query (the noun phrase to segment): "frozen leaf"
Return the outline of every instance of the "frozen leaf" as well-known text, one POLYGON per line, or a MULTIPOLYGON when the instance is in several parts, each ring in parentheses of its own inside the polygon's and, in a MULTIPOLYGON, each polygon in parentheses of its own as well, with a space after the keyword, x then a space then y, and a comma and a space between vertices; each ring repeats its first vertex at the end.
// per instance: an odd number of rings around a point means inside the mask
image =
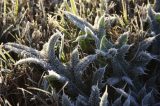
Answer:
POLYGON ((22 59, 16 62, 15 65, 18 65, 26 63, 32 63, 40 65, 42 67, 47 70, 51 70, 52 68, 50 64, 49 64, 45 61, 40 59, 34 58, 25 58, 27 59, 22 59))
POLYGON ((100 43, 100 50, 105 51, 105 52, 109 49, 113 47, 113 45, 107 38, 106 40, 106 36, 103 36, 100 43))
POLYGON ((48 75, 46 75, 43 77, 49 81, 56 80, 57 80, 63 83, 64 83, 69 80, 66 79, 66 78, 58 74, 52 70, 50 70, 49 72, 48 70, 48 75))
POLYGON ((147 94, 145 85, 144 88, 143 86, 139 92, 138 91, 137 98, 140 102, 146 94, 147 94))
POLYGON ((92 85, 96 85, 98 82, 98 84, 102 82, 102 79, 105 72, 105 67, 101 68, 100 68, 94 73, 92 81, 92 85))
POLYGON ((64 13, 71 22, 72 22, 79 28, 83 31, 85 31, 85 27, 89 27, 93 32, 94 30, 94 29, 92 25, 83 19, 69 12, 65 11, 64 13))
POLYGON ((102 16, 101 16, 98 22, 98 35, 97 35, 100 40, 103 36, 107 35, 106 34, 106 25, 105 18, 105 14, 102 16))
POLYGON ((110 85, 114 85, 118 83, 120 80, 120 79, 115 77, 111 77, 107 79, 107 83, 110 85))
POLYGON ((96 85, 92 86, 92 90, 89 98, 89 102, 90 106, 98 106, 99 104, 99 100, 100 102, 99 98, 100 94, 98 86, 94 86, 96 85))
POLYGON ((139 52, 144 51, 149 47, 156 37, 154 36, 155 37, 151 37, 147 38, 141 42, 140 41, 139 48, 139 52))
POLYGON ((27 47, 27 46, 15 43, 6 43, 5 45, 4 43, 4 48, 10 51, 12 51, 23 56, 24 56, 24 54, 28 56, 26 57, 41 57, 41 55, 39 51, 30 47, 27 47))
POLYGON ((144 66, 146 66, 153 58, 150 53, 144 52, 142 50, 142 53, 141 51, 137 57, 137 59, 136 60, 138 64, 139 62, 139 65, 144 66))
POLYGON ((156 35, 160 33, 159 29, 160 27, 160 20, 159 19, 160 13, 156 13, 152 8, 153 7, 149 6, 148 11, 149 20, 151 29, 156 35))
POLYGON ((89 55, 87 56, 80 60, 80 61, 77 65, 75 69, 75 73, 77 70, 78 72, 82 72, 87 68, 89 64, 93 62, 97 57, 97 55, 89 55))
POLYGON ((48 42, 48 46, 47 50, 48 54, 47 52, 48 56, 48 58, 50 62, 54 62, 53 61, 56 57, 54 49, 55 45, 57 41, 60 37, 59 33, 55 33, 55 34, 51 36, 48 42))
POLYGON ((113 102, 112 106, 122 106, 122 99, 121 101, 122 96, 119 97, 113 102))
POLYGON ((71 56, 71 66, 74 67, 79 63, 79 55, 78 48, 75 48, 72 53, 71 56))
POLYGON ((88 106, 88 98, 85 97, 81 95, 79 95, 76 101, 76 106, 88 106))
POLYGON ((128 42, 128 39, 130 32, 126 32, 122 34, 121 34, 119 38, 117 39, 116 46, 119 47, 123 46, 124 45, 128 42))
POLYGON ((128 98, 129 94, 124 91, 124 90, 120 88, 116 88, 113 86, 112 86, 116 91, 118 93, 121 95, 122 95, 127 98, 128 98))
POLYGON ((64 93, 63 92, 62 99, 62 106, 73 106, 67 95, 64 93))
POLYGON ((136 76, 147 74, 145 72, 145 68, 140 66, 136 66, 138 67, 134 67, 134 68, 130 70, 136 75, 138 75, 136 76))
POLYGON ((107 91, 108 87, 106 85, 106 89, 102 96, 100 103, 100 106, 109 106, 108 95, 108 89, 107 91))
POLYGON ((129 85, 134 86, 134 85, 131 79, 127 76, 123 76, 122 79, 124 81, 128 83, 129 85))
POLYGON ((142 100, 142 106, 151 105, 152 95, 152 91, 150 92, 146 95, 144 97, 142 100))
POLYGON ((155 6, 154 4, 155 10, 156 12, 160 12, 160 7, 159 3, 160 5, 160 0, 155 0, 155 6))
POLYGON ((130 94, 123 104, 123 106, 130 106, 131 105, 130 94))

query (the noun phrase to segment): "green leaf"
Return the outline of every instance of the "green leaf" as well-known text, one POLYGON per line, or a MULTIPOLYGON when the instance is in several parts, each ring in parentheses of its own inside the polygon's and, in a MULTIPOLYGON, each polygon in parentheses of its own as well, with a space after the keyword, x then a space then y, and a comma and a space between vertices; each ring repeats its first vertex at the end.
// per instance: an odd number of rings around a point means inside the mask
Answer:
POLYGON ((98 48, 100 40, 99 42, 99 40, 97 36, 90 28, 86 27, 85 26, 85 31, 88 37, 89 34, 94 40, 97 48, 98 48))
POLYGON ((129 35, 130 32, 124 32, 126 33, 121 34, 119 38, 118 38, 116 43, 116 47, 118 47, 118 48, 123 46, 123 45, 127 44, 129 35))
POLYGON ((97 37, 100 39, 104 36, 106 35, 106 25, 105 18, 105 14, 102 16, 101 16, 98 22, 98 33, 97 37))
POLYGON ((156 21, 160 23, 160 14, 157 14, 155 17, 155 19, 158 20, 156 21))
POLYGON ((105 36, 103 36, 100 43, 100 50, 105 51, 105 52, 109 50, 108 49, 112 48, 113 46, 113 45, 108 39, 107 40, 105 36))

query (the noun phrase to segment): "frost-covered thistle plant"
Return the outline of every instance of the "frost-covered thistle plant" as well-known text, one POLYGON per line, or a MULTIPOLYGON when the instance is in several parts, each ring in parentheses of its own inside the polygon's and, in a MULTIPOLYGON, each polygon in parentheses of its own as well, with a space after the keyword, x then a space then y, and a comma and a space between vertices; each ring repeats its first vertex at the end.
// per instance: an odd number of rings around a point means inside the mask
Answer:
POLYGON ((15 65, 18 65, 26 63, 32 63, 37 64, 44 68, 48 73, 43 77, 46 79, 50 82, 53 81, 58 81, 63 84, 68 83, 67 87, 69 94, 71 91, 72 95, 79 95, 77 99, 73 103, 69 100, 68 96, 64 93, 62 96, 62 105, 65 106, 74 106, 72 105, 81 106, 89 105, 96 106, 97 106, 100 102, 101 106, 105 106, 103 104, 109 103, 105 100, 107 100, 107 90, 102 97, 101 104, 99 99, 100 93, 99 89, 100 89, 105 86, 102 82, 102 79, 105 71, 105 67, 97 69, 93 74, 91 81, 91 84, 87 85, 85 84, 83 79, 82 78, 82 74, 83 76, 85 70, 89 64, 93 62, 97 57, 97 55, 89 55, 81 59, 79 59, 79 55, 78 48, 75 48, 71 54, 71 58, 69 62, 66 64, 61 63, 60 61, 55 54, 54 47, 56 43, 57 39, 61 37, 59 32, 58 32, 51 36, 51 37, 48 42, 44 45, 44 48, 40 51, 34 49, 20 44, 12 43, 6 43, 4 46, 5 49, 12 51, 19 54, 23 56, 25 55, 25 58, 20 60, 15 63, 15 65), (91 93, 89 96, 86 92, 90 91, 91 88, 91 93))
MULTIPOLYGON (((159 41, 159 36, 156 35, 152 37, 149 37, 137 44, 128 44, 128 40, 131 32, 125 32, 119 36, 116 42, 112 41, 109 36, 106 32, 112 25, 117 19, 116 17, 108 16, 108 20, 105 14, 100 17, 96 17, 94 25, 92 25, 86 21, 79 17, 69 12, 64 12, 67 18, 72 22, 86 34, 77 37, 76 42, 80 42, 81 40, 91 38, 95 43, 95 54, 89 55, 80 59, 79 55, 78 46, 73 50, 70 56, 70 61, 66 63, 62 63, 60 59, 56 55, 55 50, 55 46, 59 38, 63 39, 63 35, 59 32, 58 32, 51 36, 48 42, 44 44, 43 49, 39 51, 30 47, 29 47, 15 43, 6 43, 4 46, 5 49, 12 51, 23 56, 24 58, 16 62, 15 66, 26 63, 32 63, 37 64, 44 68, 47 72, 44 77, 45 81, 48 81, 47 85, 43 85, 48 87, 49 82, 53 87, 57 85, 52 85, 51 81, 58 81, 64 85, 66 84, 62 98, 61 104, 64 106, 111 106, 109 105, 115 106, 120 105, 129 106, 131 105, 136 106, 140 105, 144 106, 150 104, 148 105, 152 105, 156 103, 154 96, 156 91, 155 82, 158 76, 154 74, 154 76, 146 79, 144 82, 139 79, 139 76, 145 76, 148 72, 146 67, 151 60, 159 61, 157 58, 159 54, 153 52, 147 51, 148 47, 153 44, 156 40, 159 41), (113 92, 110 93, 108 89, 112 89, 116 92, 114 97, 109 100, 107 96, 111 96, 113 92), (94 72, 92 66, 87 68, 90 64, 94 62, 96 59, 95 65, 96 69, 94 72), (90 71, 90 76, 87 80, 84 78, 88 77, 85 72, 90 71), (133 53, 129 51, 135 47, 133 53), (148 88, 149 83, 154 85, 148 88), (125 58, 132 54, 131 58, 125 58), (107 85, 106 89, 103 93, 103 89, 107 85), (98 61, 103 58, 102 63, 98 61), (151 100, 151 102, 147 101, 151 100), (126 86, 123 88, 121 87, 126 86)), ((155 34, 159 34, 158 30, 154 30, 155 25, 158 25, 158 21, 154 21, 156 14, 150 7, 148 13, 150 20, 151 24, 151 29, 155 34)))
MULTIPOLYGON (((84 94, 85 89, 85 86, 82 79, 82 74, 83 76, 84 71, 90 63, 92 63, 96 58, 97 57, 95 53, 95 55, 89 55, 81 59, 79 59, 79 53, 77 48, 73 51, 71 55, 71 59, 69 63, 67 64, 63 64, 58 58, 55 54, 55 52, 54 47, 57 41, 62 35, 58 32, 56 33, 50 37, 49 41, 46 43, 41 51, 36 50, 30 47, 25 46, 20 44, 12 43, 6 43, 4 46, 4 48, 14 52, 23 56, 27 57, 28 58, 21 59, 14 64, 17 65, 18 65, 26 63, 32 63, 37 64, 44 68, 48 73, 45 78, 49 78, 51 80, 58 80, 63 83, 69 82, 68 87, 69 85, 69 89, 75 91, 75 94, 84 94)), ((95 79, 94 81, 98 80, 99 79, 95 79)), ((96 75, 95 78, 98 78, 96 75)))
MULTIPOLYGON (((141 89, 143 86, 143 84, 139 85, 137 82, 139 81, 138 76, 142 75, 146 75, 146 71, 147 69, 146 67, 149 62, 154 59, 157 60, 157 56, 148 52, 147 49, 155 40, 159 39, 159 36, 150 37, 146 39, 139 43, 135 50, 136 51, 132 58, 128 60, 126 60, 126 55, 131 47, 136 46, 135 44, 127 44, 128 38, 130 34, 130 32, 125 32, 122 34, 120 36, 114 44, 112 40, 107 39, 106 28, 108 27, 106 23, 107 23, 111 22, 117 18, 111 18, 108 20, 106 20, 110 22, 105 22, 105 15, 101 16, 98 20, 94 21, 97 23, 94 26, 89 23, 81 18, 71 13, 67 12, 65 12, 65 14, 70 21, 72 22, 79 28, 87 34, 77 37, 76 41, 79 42, 83 39, 92 38, 95 42, 96 47, 95 50, 98 56, 102 56, 108 61, 104 61, 108 66, 109 64, 112 68, 112 73, 109 78, 105 79, 110 86, 114 85, 118 84, 118 83, 123 85, 127 83, 130 86, 129 89, 136 88, 139 86, 141 89), (122 82, 126 83, 122 84, 122 82)), ((121 89, 117 88, 114 89, 126 98, 126 102, 125 100, 124 104, 129 106, 130 104, 134 105, 138 105, 138 97, 133 94, 131 94, 135 91, 131 91, 130 93, 127 93, 121 89)), ((145 100, 152 96, 150 91, 148 94, 144 95, 141 99, 143 106, 147 101, 145 100)), ((121 97, 116 100, 114 104, 119 101, 121 102, 121 97)))

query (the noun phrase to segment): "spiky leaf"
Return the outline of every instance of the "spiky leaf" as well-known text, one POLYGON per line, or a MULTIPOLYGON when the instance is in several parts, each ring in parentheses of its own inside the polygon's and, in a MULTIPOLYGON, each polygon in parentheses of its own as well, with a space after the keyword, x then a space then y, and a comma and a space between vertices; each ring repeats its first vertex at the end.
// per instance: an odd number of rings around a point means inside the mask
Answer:
POLYGON ((136 59, 137 66, 138 64, 142 66, 146 66, 153 58, 150 53, 144 52, 140 52, 136 59))
POLYGON ((27 46, 15 43, 6 43, 5 45, 4 43, 4 48, 10 51, 12 51, 23 56, 24 56, 24 54, 28 56, 26 57, 41 57, 41 55, 39 51, 30 47, 27 47, 27 46))
POLYGON ((145 67, 141 66, 136 66, 132 68, 131 71, 137 76, 146 74, 145 71, 145 67))
POLYGON ((100 42, 98 37, 97 37, 96 33, 93 32, 89 27, 85 27, 85 32, 88 36, 89 35, 94 39, 96 47, 98 48, 99 44, 99 42, 100 42))
POLYGON ((98 106, 99 104, 100 99, 99 98, 100 94, 98 86, 94 86, 96 85, 92 86, 92 90, 89 98, 89 102, 90 106, 98 106))
POLYGON ((114 87, 112 86, 116 91, 118 93, 121 95, 122 95, 127 98, 128 98, 129 94, 124 91, 123 89, 114 87))
POLYGON ((98 35, 97 35, 100 40, 103 36, 107 35, 106 34, 106 27, 105 18, 105 14, 101 16, 98 22, 98 35))
POLYGON ((52 70, 53 67, 45 61, 41 59, 33 58, 25 58, 27 59, 22 59, 16 62, 15 65, 18 65, 26 63, 32 63, 40 65, 42 67, 47 70, 52 70))
POLYGON ((52 70, 47 72, 50 74, 44 76, 44 78, 48 80, 49 81, 51 81, 54 80, 52 81, 56 80, 61 82, 64 83, 68 80, 66 78, 58 74, 52 70))
POLYGON ((147 94, 145 85, 144 87, 140 88, 142 89, 138 92, 137 98, 140 102, 146 94, 147 94))
POLYGON ((102 81, 103 76, 105 71, 105 67, 101 68, 99 68, 94 74, 92 81, 92 85, 95 85, 101 83, 102 81))
POLYGON ((112 104, 112 106, 122 106, 122 99, 121 101, 122 96, 118 97, 112 104))
POLYGON ((108 95, 108 89, 107 91, 108 87, 106 85, 106 89, 102 96, 100 103, 100 106, 109 106, 108 95))
POLYGON ((123 76, 122 79, 124 81, 128 83, 126 84, 130 84, 128 85, 134 86, 133 82, 132 81, 128 76, 123 76))
POLYGON ((148 11, 149 20, 151 28, 151 29, 155 34, 159 34, 160 32, 158 29, 160 28, 160 24, 159 20, 158 16, 159 18, 160 13, 156 13, 152 8, 153 7, 149 6, 148 11))
POLYGON ((75 48, 72 53, 71 56, 71 65, 73 68, 78 64, 80 60, 79 59, 79 55, 78 48, 75 48))
POLYGON ((119 81, 120 83, 120 78, 115 77, 111 77, 107 79, 107 83, 110 85, 114 85, 118 83, 119 81))
POLYGON ((130 98, 130 94, 123 104, 123 106, 130 106, 131 102, 130 98))
POLYGON ((142 100, 142 106, 151 105, 152 101, 151 102, 152 98, 152 91, 150 92, 146 95, 144 97, 142 100))
POLYGON ((160 7, 159 3, 160 5, 160 0, 154 0, 156 1, 154 7, 155 7, 155 11, 158 12, 160 12, 160 7))
POLYGON ((63 92, 62 99, 62 106, 73 106, 67 95, 64 93, 63 92))
POLYGON ((85 97, 81 95, 79 95, 76 101, 76 106, 87 106, 88 104, 88 99, 85 97))
POLYGON ((56 34, 53 34, 50 38, 48 42, 47 53, 48 51, 47 55, 48 53, 48 57, 49 61, 54 62, 52 61, 56 58, 54 48, 57 41, 60 37, 59 33, 54 33, 56 34))
POLYGON ((120 47, 126 44, 128 41, 129 33, 131 32, 123 32, 125 33, 121 34, 116 43, 116 46, 119 47, 120 47))
POLYGON ((65 11, 64 13, 71 22, 73 22, 73 24, 74 24, 83 31, 85 31, 85 27, 89 27, 93 32, 94 30, 94 29, 92 25, 83 19, 69 12, 67 12, 65 11))
POLYGON ((89 64, 93 62, 97 57, 97 55, 89 55, 87 56, 80 60, 80 61, 77 65, 75 69, 76 72, 82 72, 87 68, 89 64))
POLYGON ((100 43, 100 50, 105 51, 105 52, 109 49, 113 47, 113 44, 108 40, 107 40, 105 36, 103 36, 100 43))

